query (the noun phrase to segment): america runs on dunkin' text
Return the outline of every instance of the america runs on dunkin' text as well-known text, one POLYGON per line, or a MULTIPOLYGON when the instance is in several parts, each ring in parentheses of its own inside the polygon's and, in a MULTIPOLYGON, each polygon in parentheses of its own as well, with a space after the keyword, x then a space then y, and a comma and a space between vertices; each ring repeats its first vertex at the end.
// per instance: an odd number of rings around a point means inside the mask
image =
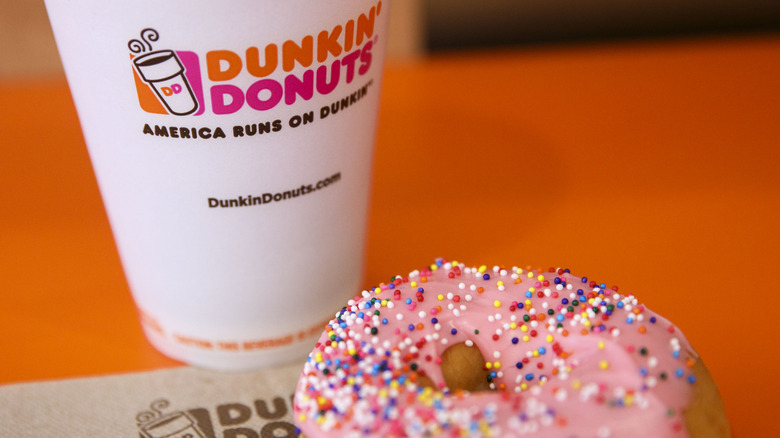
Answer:
MULTIPOLYGON (((147 135, 177 139, 227 139, 226 130, 221 127, 192 127, 159 125, 146 123, 142 129, 143 134, 147 135)), ((318 112, 319 119, 324 119, 332 116, 351 107, 367 95, 369 87, 374 83, 372 79, 355 91, 320 108, 318 112)), ((274 133, 282 130, 285 124, 281 119, 276 119, 241 125, 237 125, 227 129, 235 138, 274 133)), ((315 122, 315 111, 308 111, 301 114, 296 114, 288 118, 286 125, 291 128, 296 128, 315 122)))

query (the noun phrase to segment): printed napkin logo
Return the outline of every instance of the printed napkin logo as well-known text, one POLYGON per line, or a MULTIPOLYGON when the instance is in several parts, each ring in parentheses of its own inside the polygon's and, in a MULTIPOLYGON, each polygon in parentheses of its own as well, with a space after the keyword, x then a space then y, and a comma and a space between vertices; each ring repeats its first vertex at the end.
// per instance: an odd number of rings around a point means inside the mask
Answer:
POLYGON ((148 28, 141 31, 139 39, 133 39, 128 42, 128 47, 133 54, 131 58, 133 62, 136 86, 140 105, 146 112, 179 115, 179 116, 192 114, 202 107, 202 90, 198 57, 193 52, 177 52, 170 50, 153 50, 152 42, 156 42, 160 38, 156 29, 148 28))
POLYGON ((170 404, 167 399, 157 399, 150 404, 150 410, 137 413, 136 420, 141 438, 299 438, 300 431, 288 419, 292 411, 292 395, 287 401, 284 397, 275 396, 269 402, 263 399, 256 399, 253 404, 237 403, 222 403, 211 409, 200 407, 176 411, 165 414, 163 412, 170 404))
POLYGON ((167 414, 163 414, 161 410, 167 408, 170 403, 164 399, 159 399, 150 404, 151 410, 139 413, 136 418, 140 432, 142 438, 208 438, 202 432, 193 418, 186 413, 181 411, 177 411, 167 414))

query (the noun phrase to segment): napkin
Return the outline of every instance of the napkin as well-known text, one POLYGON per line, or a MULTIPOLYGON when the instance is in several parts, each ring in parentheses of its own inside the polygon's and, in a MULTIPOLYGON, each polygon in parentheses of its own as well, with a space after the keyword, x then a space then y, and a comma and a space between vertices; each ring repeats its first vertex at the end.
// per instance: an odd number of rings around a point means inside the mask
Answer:
POLYGON ((0 386, 0 437, 93 437, 168 438, 278 438, 298 436, 292 413, 292 397, 301 369, 300 363, 283 367, 247 372, 218 372, 189 367, 184 367, 147 372, 63 380, 15 384, 0 386))

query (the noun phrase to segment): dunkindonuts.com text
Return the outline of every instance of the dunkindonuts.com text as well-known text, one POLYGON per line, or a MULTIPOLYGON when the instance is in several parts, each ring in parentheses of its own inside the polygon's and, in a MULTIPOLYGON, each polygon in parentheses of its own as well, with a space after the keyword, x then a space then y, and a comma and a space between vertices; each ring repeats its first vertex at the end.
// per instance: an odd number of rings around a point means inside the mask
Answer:
POLYGON ((293 189, 274 193, 266 193, 255 195, 239 196, 235 198, 221 199, 208 197, 208 208, 222 208, 247 207, 260 205, 292 199, 297 197, 315 192, 337 182, 341 179, 341 173, 338 172, 313 184, 305 184, 293 189))

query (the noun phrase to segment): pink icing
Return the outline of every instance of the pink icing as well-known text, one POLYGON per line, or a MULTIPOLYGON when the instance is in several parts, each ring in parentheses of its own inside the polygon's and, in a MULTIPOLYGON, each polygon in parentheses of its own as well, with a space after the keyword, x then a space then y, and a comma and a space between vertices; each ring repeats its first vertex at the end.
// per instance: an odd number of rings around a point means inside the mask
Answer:
POLYGON ((308 437, 397 436, 420 436, 565 437, 688 437, 682 414, 690 400, 695 379, 690 368, 698 357, 682 333, 664 318, 642 306, 635 297, 561 269, 544 272, 514 268, 472 268, 438 259, 431 267, 393 280, 355 298, 330 322, 305 365, 294 400, 296 418, 301 429, 308 437), (445 387, 439 364, 444 350, 462 341, 479 347, 491 375, 491 391, 478 392, 452 391, 445 387), (416 384, 416 374, 428 376, 440 389, 435 390, 416 384))

